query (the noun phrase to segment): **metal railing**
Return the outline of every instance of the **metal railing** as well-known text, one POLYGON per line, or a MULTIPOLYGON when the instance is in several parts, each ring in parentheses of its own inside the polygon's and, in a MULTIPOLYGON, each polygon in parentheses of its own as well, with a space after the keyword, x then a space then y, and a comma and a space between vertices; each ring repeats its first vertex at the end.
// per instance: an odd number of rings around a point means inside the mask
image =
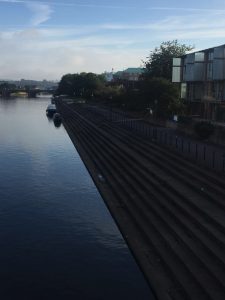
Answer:
POLYGON ((169 148, 174 151, 176 151, 185 157, 197 163, 213 170, 221 172, 225 172, 225 150, 218 148, 215 146, 204 143, 205 142, 196 141, 190 138, 179 135, 172 129, 159 127, 153 125, 147 122, 142 119, 136 119, 129 116, 124 112, 115 111, 111 108, 103 108, 96 106, 89 106, 89 110, 96 114, 101 115, 103 119, 117 124, 136 133, 140 136, 145 137, 153 142, 169 148))

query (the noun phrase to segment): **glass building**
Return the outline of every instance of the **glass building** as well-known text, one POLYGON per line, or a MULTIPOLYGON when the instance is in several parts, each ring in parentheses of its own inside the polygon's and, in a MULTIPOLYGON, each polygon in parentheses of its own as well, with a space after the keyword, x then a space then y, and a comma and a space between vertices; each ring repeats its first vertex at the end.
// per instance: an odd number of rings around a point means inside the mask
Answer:
POLYGON ((192 53, 173 59, 173 65, 172 82, 180 84, 180 96, 188 106, 190 114, 198 116, 205 119, 225 121, 225 44, 217 47, 207 49, 192 53))

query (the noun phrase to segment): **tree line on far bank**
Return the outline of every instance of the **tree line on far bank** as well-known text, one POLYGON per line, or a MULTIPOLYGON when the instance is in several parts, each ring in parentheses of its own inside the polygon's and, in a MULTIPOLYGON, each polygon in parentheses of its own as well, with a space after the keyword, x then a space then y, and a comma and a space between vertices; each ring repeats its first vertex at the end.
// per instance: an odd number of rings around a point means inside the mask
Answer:
POLYGON ((178 114, 184 112, 184 106, 179 97, 179 90, 177 85, 171 82, 172 72, 172 58, 184 55, 188 51, 192 50, 193 47, 183 44, 179 44, 177 40, 163 42, 160 46, 155 48, 144 63, 144 72, 139 81, 116 80, 111 82, 106 82, 104 75, 99 75, 92 73, 68 74, 64 75, 59 83, 57 94, 64 95, 75 98, 84 98, 88 101, 99 102, 110 105, 112 105, 131 110, 142 110, 147 108, 151 110, 156 117, 167 118, 173 114, 178 114))

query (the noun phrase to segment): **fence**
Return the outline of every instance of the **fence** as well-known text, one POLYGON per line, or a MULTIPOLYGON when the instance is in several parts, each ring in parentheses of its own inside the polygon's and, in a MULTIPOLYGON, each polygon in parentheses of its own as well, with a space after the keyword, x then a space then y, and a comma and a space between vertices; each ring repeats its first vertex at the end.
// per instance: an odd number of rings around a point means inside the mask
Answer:
POLYGON ((216 147, 212 145, 209 145, 203 142, 199 142, 186 137, 181 136, 176 134, 176 132, 172 129, 165 128, 154 126, 147 122, 143 121, 143 119, 135 119, 128 116, 125 112, 121 112, 115 111, 111 108, 110 109, 97 107, 98 106, 90 106, 89 109, 94 113, 102 116, 102 118, 137 133, 140 136, 145 137, 155 143, 160 144, 180 153, 185 157, 192 160, 199 164, 215 170, 221 172, 225 172, 225 150, 216 147))

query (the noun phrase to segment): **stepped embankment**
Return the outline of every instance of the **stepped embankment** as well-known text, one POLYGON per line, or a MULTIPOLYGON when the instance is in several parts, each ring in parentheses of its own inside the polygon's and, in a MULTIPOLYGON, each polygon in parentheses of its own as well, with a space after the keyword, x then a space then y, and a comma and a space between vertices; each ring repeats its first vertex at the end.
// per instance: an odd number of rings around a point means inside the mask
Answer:
POLYGON ((139 265, 155 294, 157 299, 164 300, 174 299, 179 300, 187 299, 198 300, 225 300, 225 179, 223 175, 220 176, 189 161, 177 153, 170 151, 150 140, 122 127, 120 122, 113 122, 106 119, 101 109, 95 110, 85 104, 74 104, 61 101, 56 104, 59 111, 63 118, 63 122, 66 129, 103 198, 139 265))

